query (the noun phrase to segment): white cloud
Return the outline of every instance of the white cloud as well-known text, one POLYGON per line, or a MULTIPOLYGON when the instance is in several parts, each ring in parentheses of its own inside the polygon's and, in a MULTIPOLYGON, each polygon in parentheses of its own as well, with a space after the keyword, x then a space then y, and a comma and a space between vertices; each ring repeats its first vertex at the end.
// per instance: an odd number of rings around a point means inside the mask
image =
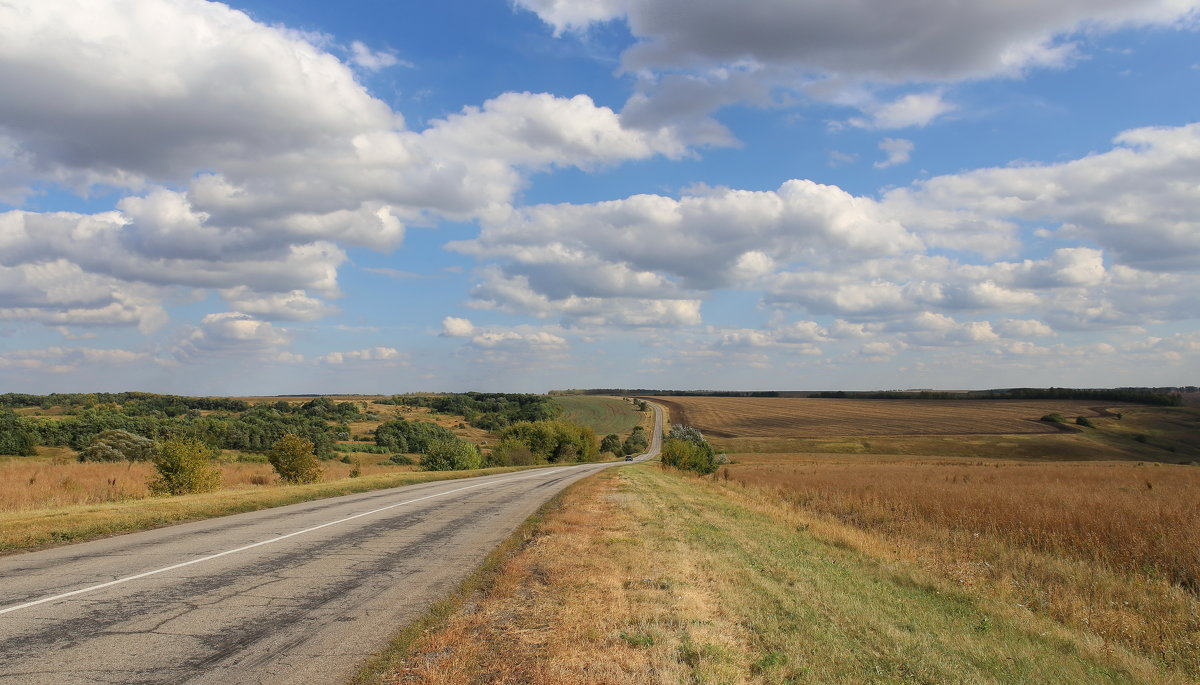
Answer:
POLYGON ((910 94, 888 103, 868 105, 864 107, 870 118, 852 118, 849 123, 860 128, 879 129, 897 129, 915 127, 924 127, 943 115, 954 110, 955 106, 944 101, 941 93, 926 93, 910 94))
MULTIPOLYGON (((112 211, 92 215, 14 211, 0 214, 0 266, 33 269, 56 263, 90 278, 107 278, 108 302, 0 304, 9 317, 65 326, 79 322, 136 323, 146 331, 161 324, 162 287, 221 288, 236 309, 268 318, 311 320, 337 310, 317 299, 338 296, 337 269, 346 259, 342 244, 388 251, 401 245, 409 222, 429 223, 441 215, 463 220, 511 201, 531 173, 559 166, 601 167, 657 155, 680 156, 687 150, 672 126, 628 128, 616 113, 584 97, 511 92, 433 122, 423 131, 407 130, 403 117, 367 92, 350 67, 323 49, 331 39, 260 24, 225 5, 194 0, 67 0, 0 5, 0 90, 21 95, 0 99, 0 154, 0 180, 13 182, 0 195, 18 195, 43 182, 66 184, 82 193, 111 186, 127 194, 112 211)), ((382 68, 397 59, 355 42, 350 58, 366 69, 382 68)))
POLYGON ((474 335, 475 331, 475 327, 471 321, 467 319, 447 316, 443 319, 441 335, 447 337, 470 337, 474 335))
POLYGON ((30 370, 55 373, 68 373, 76 371, 82 366, 92 367, 103 366, 122 366, 149 360, 150 354, 121 349, 104 349, 73 347, 49 347, 35 350, 22 350, 0 353, 0 368, 30 370))
POLYGON ((334 352, 318 357, 317 361, 331 365, 341 365, 349 363, 375 363, 387 366, 407 365, 406 355, 395 348, 380 346, 358 350, 343 352, 334 352))
POLYGON ((694 140, 710 143, 728 133, 705 115, 734 101, 765 105, 782 99, 769 96, 773 90, 861 108, 866 115, 855 122, 875 129, 923 126, 950 109, 938 93, 910 94, 886 104, 878 104, 876 94, 898 84, 951 84, 974 79, 1018 76, 1034 68, 1062 68, 1080 57, 1074 36, 1109 32, 1135 26, 1189 27, 1197 17, 1198 0, 1062 0, 1053 3, 938 0, 916 4, 881 0, 833 3, 823 0, 755 0, 697 3, 690 0, 605 0, 516 0, 516 4, 536 13, 559 34, 609 20, 624 19, 637 42, 622 55, 622 70, 639 75, 643 89, 629 103, 635 109, 672 113, 677 121, 705 122, 708 128, 692 125, 694 140))
MULTIPOLYGON (((994 233, 1013 234, 1017 221, 1040 221, 1059 225, 1062 237, 1093 241, 1116 263, 1153 271, 1200 270, 1200 222, 1195 187, 1200 181, 1200 123, 1187 126, 1133 129, 1116 136, 1114 149, 1065 163, 991 168, 937 177, 885 194, 883 207, 934 245, 965 250, 994 233)), ((1096 268, 1082 265, 1084 279, 1096 268)))
MULTIPOLYGON (((352 41, 351 46, 351 61, 355 64, 370 71, 376 71, 403 63, 395 55, 387 52, 372 50, 360 41, 352 41)), ((405 66, 411 67, 411 63, 403 62, 405 66)))
POLYGON ((915 149, 915 145, 910 140, 902 139, 885 138, 879 144, 879 149, 888 154, 885 160, 874 163, 875 168, 880 169, 901 164, 906 163, 910 160, 912 151, 915 149))
POLYGON ((224 312, 206 315, 198 326, 187 327, 169 353, 178 361, 184 362, 199 358, 215 356, 235 356, 266 359, 271 359, 287 351, 280 348, 290 344, 293 336, 286 330, 239 312, 224 312))

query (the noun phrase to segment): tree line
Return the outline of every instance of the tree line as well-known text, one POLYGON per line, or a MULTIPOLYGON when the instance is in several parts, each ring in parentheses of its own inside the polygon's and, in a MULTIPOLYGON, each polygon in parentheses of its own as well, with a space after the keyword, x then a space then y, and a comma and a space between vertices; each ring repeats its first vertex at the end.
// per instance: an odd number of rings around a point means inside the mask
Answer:
POLYGON ((564 410, 548 396, 535 394, 491 393, 468 392, 436 395, 394 395, 390 399, 378 400, 378 404, 427 407, 436 412, 461 416, 471 425, 484 430, 496 431, 519 422, 531 422, 557 419, 564 410))

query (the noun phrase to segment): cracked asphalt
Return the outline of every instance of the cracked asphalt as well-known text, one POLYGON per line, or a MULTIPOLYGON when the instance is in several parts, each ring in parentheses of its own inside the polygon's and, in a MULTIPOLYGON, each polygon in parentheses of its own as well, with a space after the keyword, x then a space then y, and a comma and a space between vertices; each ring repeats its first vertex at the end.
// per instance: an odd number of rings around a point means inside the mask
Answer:
MULTIPOLYGON (((455 588, 515 527, 564 486, 613 464, 553 468, 424 484, 309 502, 0 558, 0 683, 324 683, 344 681, 397 631, 455 588)), ((641 459, 656 456, 661 433, 656 429, 650 452, 641 459)))

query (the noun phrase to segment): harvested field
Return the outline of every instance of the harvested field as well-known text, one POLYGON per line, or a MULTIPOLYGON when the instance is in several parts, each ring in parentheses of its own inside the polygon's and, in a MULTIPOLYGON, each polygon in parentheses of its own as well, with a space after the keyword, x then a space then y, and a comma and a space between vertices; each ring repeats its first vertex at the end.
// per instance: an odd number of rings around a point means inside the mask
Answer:
POLYGON ((649 398, 668 407, 672 423, 683 423, 698 428, 707 435, 724 438, 747 437, 794 437, 815 438, 835 436, 962 435, 1076 432, 1073 426, 1038 421, 1045 414, 1058 413, 1069 418, 1078 416, 1095 417, 1106 415, 1108 406, 1096 406, 1095 402, 1063 400, 1019 401, 999 400, 877 400, 789 398, 691 397, 649 398))

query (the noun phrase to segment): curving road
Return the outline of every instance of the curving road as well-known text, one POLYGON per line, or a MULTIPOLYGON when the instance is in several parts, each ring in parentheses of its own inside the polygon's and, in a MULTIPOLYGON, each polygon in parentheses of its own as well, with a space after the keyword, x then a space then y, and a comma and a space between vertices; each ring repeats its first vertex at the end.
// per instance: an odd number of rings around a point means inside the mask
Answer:
MULTIPOLYGON (((410 486, 315 501, 0 558, 0 683, 326 683, 344 680, 372 654, 380 650, 397 628, 415 619, 460 583, 517 525, 568 484, 608 467, 611 463, 559 467, 410 486)), ((649 450, 637 462, 657 456, 661 443, 662 411, 654 404, 656 423, 649 450)))

